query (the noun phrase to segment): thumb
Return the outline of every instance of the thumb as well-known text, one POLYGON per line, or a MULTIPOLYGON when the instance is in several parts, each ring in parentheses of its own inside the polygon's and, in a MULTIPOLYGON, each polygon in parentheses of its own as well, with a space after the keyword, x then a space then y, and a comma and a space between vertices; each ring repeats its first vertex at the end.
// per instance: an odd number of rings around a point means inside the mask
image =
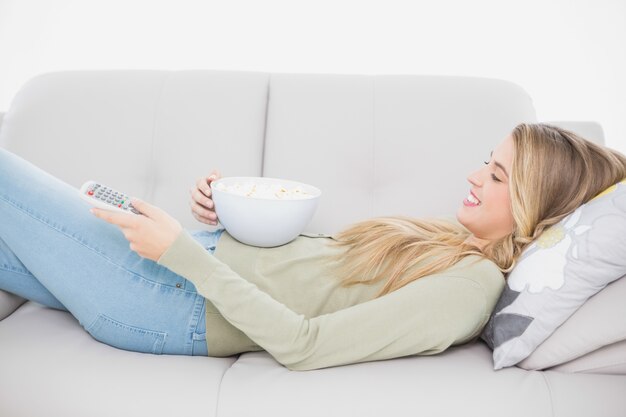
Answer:
POLYGON ((216 180, 221 177, 221 174, 219 170, 217 169, 213 169, 209 177, 209 179, 214 180, 212 181, 216 180))
POLYGON ((159 209, 157 207, 150 204, 138 198, 131 198, 131 203, 138 211, 147 216, 151 218, 155 218, 159 217, 160 213, 159 209))

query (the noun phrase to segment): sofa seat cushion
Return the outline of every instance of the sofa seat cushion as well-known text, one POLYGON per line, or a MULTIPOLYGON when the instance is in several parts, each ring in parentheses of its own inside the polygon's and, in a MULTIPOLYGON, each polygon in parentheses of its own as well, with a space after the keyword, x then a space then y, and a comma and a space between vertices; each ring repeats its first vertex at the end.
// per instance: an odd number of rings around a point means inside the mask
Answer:
POLYGON ((491 350, 483 343, 481 341, 453 347, 437 355, 408 357, 313 370, 293 372, 279 365, 265 351, 243 353, 226 375, 222 383, 218 414, 222 417, 271 415, 275 417, 300 416, 405 416, 430 415, 476 417, 499 416, 518 417, 535 417, 552 416, 550 395, 541 372, 530 372, 514 367, 498 371, 492 369, 491 350))
POLYGON ((280 365, 265 351, 243 353, 225 375, 222 382, 217 413, 220 417, 257 416, 350 416, 377 417, 383 415, 403 416, 430 415, 476 417, 544 417, 563 417, 597 415, 597 410, 602 410, 602 415, 623 415, 626 408, 626 379, 617 375, 573 374, 555 371, 527 371, 515 366, 495 371, 492 366, 492 352, 482 340, 450 348, 442 353, 431 356, 415 356, 306 371, 291 371, 280 365))
POLYGON ((0 290, 0 320, 1 320, 8 316, 27 300, 16 295, 0 290))
POLYGON ((48 308, 28 301, 10 316, 0 322, 0 415, 14 417, 47 415, 80 416, 146 415, 146 409, 152 417, 180 415, 213 416, 217 405, 220 383, 224 374, 237 357, 219 358, 143 354, 117 349, 94 340, 69 313, 48 308))

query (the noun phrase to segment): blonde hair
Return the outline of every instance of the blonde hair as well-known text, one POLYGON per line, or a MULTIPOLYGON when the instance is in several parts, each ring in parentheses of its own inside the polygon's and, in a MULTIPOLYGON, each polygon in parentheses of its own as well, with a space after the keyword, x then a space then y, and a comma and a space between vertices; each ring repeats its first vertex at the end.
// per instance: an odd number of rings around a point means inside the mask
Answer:
POLYGON ((514 226, 511 233, 480 248, 468 242, 471 232, 458 223, 442 219, 417 219, 404 216, 380 217, 359 222, 336 234, 331 244, 345 248, 338 256, 341 280, 344 287, 360 284, 372 284, 386 279, 376 298, 396 290, 419 278, 446 270, 467 256, 474 255, 493 261, 503 273, 509 272, 524 249, 546 229, 559 221, 600 192, 626 177, 626 157, 621 153, 586 140, 570 131, 546 124, 518 124, 511 133, 515 145, 509 188, 514 226))

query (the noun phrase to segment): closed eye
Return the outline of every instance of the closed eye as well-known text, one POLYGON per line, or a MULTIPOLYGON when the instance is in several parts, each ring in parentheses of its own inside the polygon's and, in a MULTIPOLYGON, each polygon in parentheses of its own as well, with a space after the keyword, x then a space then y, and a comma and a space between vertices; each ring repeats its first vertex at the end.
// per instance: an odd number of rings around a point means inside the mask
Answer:
MULTIPOLYGON (((496 174, 491 174, 491 178, 496 182, 500 182, 502 181, 498 179, 495 175, 496 174)), ((489 161, 484 161, 484 163, 485 165, 489 165, 489 161)))

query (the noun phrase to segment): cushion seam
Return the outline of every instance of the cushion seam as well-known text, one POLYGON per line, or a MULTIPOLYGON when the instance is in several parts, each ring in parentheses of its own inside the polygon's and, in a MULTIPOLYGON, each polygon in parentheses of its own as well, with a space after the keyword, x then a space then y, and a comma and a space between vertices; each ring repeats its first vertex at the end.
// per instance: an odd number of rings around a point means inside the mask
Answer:
POLYGON ((548 379, 546 375, 543 371, 535 371, 540 373, 545 383, 548 392, 548 396, 550 404, 550 415, 553 417, 555 416, 554 409, 554 404, 552 392, 550 384, 548 379))

